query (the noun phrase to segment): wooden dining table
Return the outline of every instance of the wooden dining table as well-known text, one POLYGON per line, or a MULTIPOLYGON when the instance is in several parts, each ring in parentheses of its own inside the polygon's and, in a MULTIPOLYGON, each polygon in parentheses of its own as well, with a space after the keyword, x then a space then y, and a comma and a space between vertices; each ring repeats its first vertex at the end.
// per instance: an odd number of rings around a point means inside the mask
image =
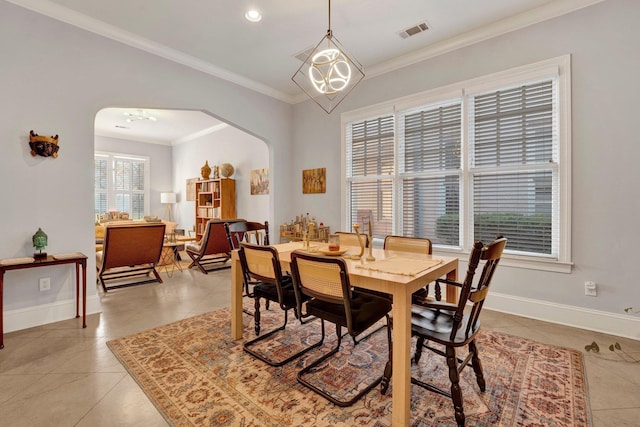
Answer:
MULTIPOLYGON (((371 252, 376 261, 367 261, 368 249, 360 259, 350 259, 351 255, 360 253, 360 248, 352 247, 342 257, 346 260, 351 285, 372 290, 384 292, 392 296, 393 301, 392 308, 393 327, 392 331, 393 353, 392 368, 393 372, 391 385, 392 401, 392 426, 410 426, 411 350, 411 294, 438 278, 445 276, 451 280, 457 280, 458 258, 375 249, 371 252), (397 268, 403 266, 409 267, 401 272, 397 268)), ((241 339, 243 332, 242 298, 243 288, 241 267, 237 251, 232 252, 231 335, 233 339, 241 339)), ((303 242, 291 242, 282 244, 273 245, 278 251, 283 271, 290 271, 291 251, 303 249, 303 242)), ((457 288, 446 287, 446 302, 457 302, 457 288)), ((321 251, 327 249, 327 245, 315 244, 309 251, 321 251)))

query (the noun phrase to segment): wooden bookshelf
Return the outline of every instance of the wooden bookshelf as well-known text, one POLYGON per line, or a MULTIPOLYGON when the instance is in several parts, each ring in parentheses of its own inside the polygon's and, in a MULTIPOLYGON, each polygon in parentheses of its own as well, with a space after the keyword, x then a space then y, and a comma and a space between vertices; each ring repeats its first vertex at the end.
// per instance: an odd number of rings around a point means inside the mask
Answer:
POLYGON ((223 178, 219 179, 201 180, 196 182, 195 225, 196 240, 200 240, 206 227, 207 222, 211 219, 232 219, 236 218, 236 203, 235 180, 228 178, 223 178))

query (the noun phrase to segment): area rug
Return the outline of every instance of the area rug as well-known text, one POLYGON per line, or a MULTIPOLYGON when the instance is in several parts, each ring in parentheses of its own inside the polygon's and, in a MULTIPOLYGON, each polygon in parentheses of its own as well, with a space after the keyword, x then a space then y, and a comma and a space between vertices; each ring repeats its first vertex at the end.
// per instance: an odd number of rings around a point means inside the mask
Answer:
MULTIPOLYGON (((392 387, 384 396, 376 387, 352 406, 342 409, 297 382, 296 374, 304 366, 330 350, 335 342, 335 330, 327 323, 327 336, 324 345, 281 367, 272 367, 243 351, 243 340, 230 340, 230 310, 226 308, 107 342, 109 347, 171 425, 180 426, 391 426, 392 387)), ((547 345, 521 338, 487 330, 481 333, 478 341, 486 382, 486 393, 479 392, 472 369, 465 369, 460 376, 467 426, 591 426, 581 352, 547 345)), ((312 378, 322 389, 343 398, 357 392, 361 384, 381 374, 388 356, 386 332, 382 329, 356 345, 349 339, 343 339, 343 350, 323 365, 312 378)), ((452 401, 416 386, 411 386, 411 426, 455 426, 452 401)), ((271 357, 280 359, 319 339, 320 320, 301 325, 292 320, 286 330, 263 342, 258 350, 271 357)), ((413 367, 412 375, 449 387, 445 360, 425 352, 418 366, 413 367)), ((262 331, 267 331, 281 324, 283 311, 273 306, 261 316, 262 331)), ((254 337, 252 318, 244 315, 245 337, 254 337)))

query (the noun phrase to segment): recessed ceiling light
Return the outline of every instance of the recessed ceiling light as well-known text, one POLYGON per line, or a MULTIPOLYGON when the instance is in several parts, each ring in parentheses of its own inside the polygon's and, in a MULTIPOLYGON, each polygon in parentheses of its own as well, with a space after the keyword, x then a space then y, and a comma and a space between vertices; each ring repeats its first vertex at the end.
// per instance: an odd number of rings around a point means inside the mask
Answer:
POLYGON ((261 13, 259 11, 255 10, 248 10, 244 15, 247 20, 251 22, 257 22, 261 21, 262 17, 261 13))

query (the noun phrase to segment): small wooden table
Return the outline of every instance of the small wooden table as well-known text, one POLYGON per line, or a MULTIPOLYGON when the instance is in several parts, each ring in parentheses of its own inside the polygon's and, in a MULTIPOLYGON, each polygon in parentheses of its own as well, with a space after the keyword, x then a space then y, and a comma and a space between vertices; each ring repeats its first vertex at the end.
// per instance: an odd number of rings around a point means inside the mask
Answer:
MULTIPOLYGON (((358 260, 349 259, 345 256, 351 285, 391 294, 393 303, 392 308, 393 325, 392 334, 393 359, 392 364, 392 426, 410 426, 410 388, 411 384, 410 367, 411 332, 411 294, 431 282, 445 275, 449 280, 457 280, 458 259, 453 257, 443 257, 378 249, 374 249, 373 254, 377 260, 384 260, 393 257, 413 258, 417 260, 428 258, 441 261, 440 263, 413 275, 396 274, 356 267, 367 263, 365 256, 358 260)), ((242 313, 242 272, 237 251, 232 251, 232 270, 231 339, 241 339, 243 330, 242 313)), ((278 251, 283 270, 290 270, 290 255, 293 250, 302 249, 302 242, 292 242, 274 246, 278 251)), ((446 292, 446 302, 457 302, 457 288, 448 285, 446 292)), ((352 247, 346 255, 359 253, 360 248, 352 247)), ((320 248, 326 249, 327 245, 320 244, 320 248)))
POLYGON ((82 267, 82 311, 83 323, 82 327, 86 329, 86 274, 87 256, 79 252, 67 254, 51 255, 41 259, 32 259, 28 258, 22 259, 10 259, 0 260, 0 349, 4 348, 3 337, 3 293, 4 275, 5 271, 49 266, 65 264, 75 264, 76 272, 76 318, 79 318, 80 292, 80 267, 82 267))
POLYGON ((178 253, 177 248, 185 243, 175 241, 173 242, 164 242, 163 247, 158 265, 160 268, 164 267, 168 277, 172 277, 172 275, 176 268, 182 272, 183 270, 179 262, 181 259, 178 253), (169 271, 169 266, 171 268, 169 271))

